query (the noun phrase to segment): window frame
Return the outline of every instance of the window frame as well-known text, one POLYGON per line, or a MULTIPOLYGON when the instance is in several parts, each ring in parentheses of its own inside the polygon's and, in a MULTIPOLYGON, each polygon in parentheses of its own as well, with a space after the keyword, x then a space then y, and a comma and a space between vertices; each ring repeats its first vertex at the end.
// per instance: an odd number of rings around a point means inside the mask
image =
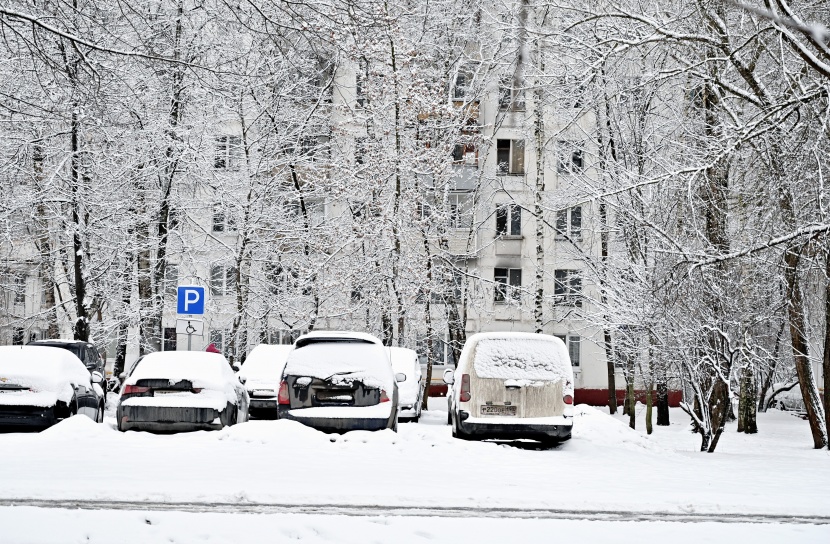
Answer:
POLYGON ((556 227, 555 240, 564 240, 569 239, 575 241, 582 241, 582 236, 583 214, 581 205, 561 210, 557 210, 556 216, 555 229, 556 227), (575 216, 579 219, 575 221, 575 216), (578 210, 577 214, 573 213, 578 210))
POLYGON ((522 207, 515 203, 498 204, 495 214, 496 220, 496 228, 495 226, 496 237, 522 237, 522 207))
POLYGON ((554 269, 554 304, 559 305, 582 306, 583 290, 581 271, 576 269, 554 269))
POLYGON ((522 268, 517 268, 494 267, 494 304, 506 304, 512 302, 521 302, 522 274, 522 268))
POLYGON ((242 148, 242 137, 237 135, 225 134, 214 138, 214 157, 213 170, 226 170, 230 171, 237 170, 241 167, 241 157, 239 152, 242 148))
POLYGON ((497 175, 524 175, 526 172, 526 166, 525 139, 514 139, 500 138, 496 140, 496 171, 497 175), (507 161, 500 160, 504 149, 507 149, 507 161), (518 149, 521 149, 520 158, 521 156, 521 165, 516 165, 519 156, 518 149), (508 142, 506 146, 502 142, 508 142), (507 167, 503 167, 504 163, 507 167))
POLYGON ((568 334, 564 335, 554 335, 565 343, 571 363, 572 367, 581 367, 581 345, 582 341, 580 335, 568 334), (573 355, 574 350, 576 353, 575 361, 573 355))
POLYGON ((209 288, 212 296, 230 296, 235 294, 236 284, 236 269, 233 265, 216 263, 210 266, 209 288), (220 275, 215 272, 221 269, 221 287, 217 280, 220 275))

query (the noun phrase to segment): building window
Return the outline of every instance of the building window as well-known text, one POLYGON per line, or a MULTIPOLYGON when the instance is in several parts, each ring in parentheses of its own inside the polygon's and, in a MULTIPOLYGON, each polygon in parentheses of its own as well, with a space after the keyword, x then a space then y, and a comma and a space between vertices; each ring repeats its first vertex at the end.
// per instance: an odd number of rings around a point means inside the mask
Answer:
POLYGON ((215 143, 215 148, 214 169, 238 169, 241 164, 241 137, 237 136, 221 136, 216 138, 215 143))
POLYGON ((521 207, 515 204, 501 205, 496 208, 496 236, 521 236, 521 207))
POLYGON ((235 293, 236 279, 236 270, 233 266, 225 265, 214 265, 211 269, 211 279, 210 286, 212 295, 222 296, 227 295, 231 295, 235 293))
POLYGON ((556 239, 562 239, 581 240, 582 218, 582 206, 578 206, 563 210, 558 210, 556 217, 556 239))
POLYGON ((453 98, 457 100, 464 100, 468 94, 473 81, 473 74, 468 68, 461 68, 456 76, 455 83, 453 90, 453 98))
POLYGON ((12 345, 23 345, 25 337, 25 332, 23 328, 14 328, 12 338, 12 345))
POLYGON ((525 111, 525 93, 523 88, 516 88, 514 78, 510 77, 504 78, 500 81, 499 94, 499 108, 503 111, 525 111))
POLYGON ((452 155, 453 161, 453 165, 458 166, 462 166, 477 167, 478 163, 478 151, 476 145, 471 143, 467 143, 465 144, 457 144, 454 146, 452 155))
POLYGON ((569 357, 573 367, 580 367, 580 349, 581 337, 577 335, 555 335, 564 342, 568 349, 569 357))
POLYGON ((582 284, 582 280, 578 270, 557 269, 555 271, 554 300, 555 304, 581 306, 582 284))
POLYGON ((299 273, 293 268, 279 264, 269 264, 266 272, 268 283, 268 287, 270 292, 275 295, 283 295, 296 292, 299 286, 299 273))
POLYGON ((209 343, 212 343, 218 350, 224 354, 226 345, 226 340, 229 340, 230 332, 231 331, 219 329, 215 329, 210 331, 209 336, 209 343))
POLYGON ((176 351, 177 347, 177 338, 176 327, 170 328, 164 328, 163 335, 163 351, 176 351))
POLYGON ((14 274, 12 277, 13 303, 17 304, 21 304, 25 303, 26 281, 26 276, 23 274, 14 274))
POLYGON ((179 274, 179 267, 177 264, 167 263, 165 268, 164 281, 164 293, 169 296, 176 295, 177 291, 178 278, 179 274))
POLYGON ((469 193, 453 193, 448 196, 447 211, 447 226, 451 229, 467 229, 471 228, 473 219, 472 212, 472 201, 469 193))
POLYGON ((212 231, 216 233, 229 232, 236 232, 237 228, 236 221, 236 217, 233 211, 225 208, 220 205, 214 206, 213 216, 212 231))
POLYGON ((497 139, 497 174, 524 174, 525 170, 524 161, 524 140, 517 140, 497 139))
POLYGON ((495 286, 494 299, 495 303, 504 303, 510 300, 520 301, 521 297, 521 287, 522 273, 521 269, 501 268, 494 268, 494 275, 495 286))
POLYGON ((563 174, 574 174, 583 172, 585 168, 584 159, 584 152, 577 142, 559 141, 558 173, 563 174))

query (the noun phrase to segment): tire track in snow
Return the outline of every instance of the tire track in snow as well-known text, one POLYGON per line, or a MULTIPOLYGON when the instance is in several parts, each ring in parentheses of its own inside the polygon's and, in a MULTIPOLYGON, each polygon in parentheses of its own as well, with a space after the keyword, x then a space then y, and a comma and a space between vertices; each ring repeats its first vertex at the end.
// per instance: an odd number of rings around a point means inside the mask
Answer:
POLYGON ((656 521, 698 523, 706 522, 729 523, 764 523, 830 525, 830 516, 813 515, 719 513, 693 512, 657 512, 614 510, 589 510, 542 508, 496 508, 468 507, 313 504, 198 502, 111 501, 89 500, 32 499, 0 499, 0 507, 22 506, 59 509, 155 511, 177 511, 191 513, 301 514, 310 515, 334 515, 364 517, 398 516, 405 517, 548 519, 562 519, 600 521, 656 521))

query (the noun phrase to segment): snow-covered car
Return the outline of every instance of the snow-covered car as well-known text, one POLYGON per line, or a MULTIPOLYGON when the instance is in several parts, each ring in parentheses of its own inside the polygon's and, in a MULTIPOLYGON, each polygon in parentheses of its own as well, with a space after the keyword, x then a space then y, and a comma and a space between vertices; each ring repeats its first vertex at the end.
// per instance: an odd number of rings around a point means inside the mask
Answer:
POLYGON ((0 351, 0 427, 48 427, 60 420, 75 414, 83 414, 98 422, 103 421, 104 407, 104 395, 101 385, 104 377, 96 371, 91 374, 79 358, 69 351, 57 347, 1 346, 0 351))
POLYGON ((404 380, 398 382, 399 411, 398 415, 399 421, 411 420, 418 421, 421 415, 424 386, 421 369, 416 352, 412 349, 397 347, 389 347, 389 351, 392 367, 396 375, 403 374, 404 380))
MULTIPOLYGON (((79 358, 86 367, 89 373, 97 372, 106 378, 105 362, 98 351, 92 343, 77 340, 63 339, 47 339, 29 342, 26 346, 35 346, 54 347, 64 349, 69 351, 79 358)), ((101 384, 106 399, 107 388, 101 384)))
POLYGON ((351 332, 312 332, 297 339, 286 363, 278 395, 279 418, 294 420, 326 432, 344 432, 354 430, 374 430, 389 429, 397 431, 398 389, 387 351, 378 338, 367 334, 351 332))
POLYGON ((293 349, 293 345, 275 345, 261 344, 254 348, 248 356, 238 373, 240 379, 247 389, 250 400, 249 412, 251 416, 262 418, 277 418, 278 395, 282 374, 289 352, 293 349))
POLYGON ((218 429, 240 422, 246 421, 248 417, 249 397, 243 385, 234 373, 223 355, 204 352, 169 351, 150 353, 141 358, 123 384, 116 415, 118 430, 141 430, 165 432, 218 429))
POLYGON ((466 340, 457 369, 446 373, 446 381, 452 385, 450 412, 449 416, 454 437, 466 439, 531 439, 546 442, 564 441, 570 438, 573 422, 573 372, 567 348, 561 340, 553 336, 528 333, 497 332, 475 334, 466 340))

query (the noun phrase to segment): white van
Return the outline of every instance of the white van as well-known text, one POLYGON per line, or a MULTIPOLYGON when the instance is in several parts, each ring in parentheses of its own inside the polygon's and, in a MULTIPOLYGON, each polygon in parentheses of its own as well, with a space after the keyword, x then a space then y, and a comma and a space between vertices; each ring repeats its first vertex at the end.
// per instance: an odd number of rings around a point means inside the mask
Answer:
POLYGON ((553 336, 531 333, 497 332, 475 334, 467 339, 456 370, 445 370, 445 381, 451 385, 449 409, 453 437, 467 439, 531 439, 547 442, 563 441, 570 438, 572 429, 574 378, 567 348, 561 340, 553 336))

